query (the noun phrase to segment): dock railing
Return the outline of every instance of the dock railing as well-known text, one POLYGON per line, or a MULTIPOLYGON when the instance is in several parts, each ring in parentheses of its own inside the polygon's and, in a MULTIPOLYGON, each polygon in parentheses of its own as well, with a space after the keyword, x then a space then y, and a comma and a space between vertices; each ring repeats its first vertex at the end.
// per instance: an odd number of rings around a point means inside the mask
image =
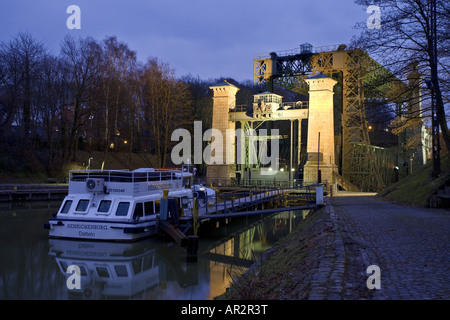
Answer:
MULTIPOLYGON (((220 212, 225 213, 229 213, 247 209, 249 207, 256 208, 260 205, 272 201, 279 201, 285 204, 292 201, 305 200, 305 206, 310 206, 314 203, 312 190, 316 187, 314 186, 295 186, 297 187, 273 188, 263 187, 255 188, 249 191, 243 191, 237 192, 216 194, 215 196, 208 196, 204 199, 203 214, 205 215, 214 214, 220 212)), ((288 205, 285 209, 289 210, 288 205)))
POLYGON ((243 178, 239 179, 235 178, 210 178, 212 177, 204 178, 194 177, 194 181, 207 186, 211 185, 214 187, 232 187, 255 188, 272 188, 270 189, 278 188, 282 188, 299 187, 303 186, 303 179, 280 180, 266 179, 247 179, 243 178))

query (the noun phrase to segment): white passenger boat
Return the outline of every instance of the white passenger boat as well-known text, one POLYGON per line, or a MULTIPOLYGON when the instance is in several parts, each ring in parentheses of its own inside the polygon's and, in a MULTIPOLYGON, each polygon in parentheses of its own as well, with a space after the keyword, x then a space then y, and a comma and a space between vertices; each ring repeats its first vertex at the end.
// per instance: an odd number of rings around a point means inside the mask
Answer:
POLYGON ((93 170, 73 171, 69 172, 69 191, 55 217, 49 219, 49 223, 45 226, 49 231, 49 238, 63 238, 129 241, 136 240, 154 235, 157 231, 156 226, 160 211, 160 201, 163 196, 163 190, 168 190, 168 198, 175 198, 178 207, 173 211, 183 212, 187 215, 192 214, 192 207, 193 193, 191 188, 192 174, 184 168, 180 170, 172 169, 160 169, 147 168, 130 171, 126 170, 93 170))

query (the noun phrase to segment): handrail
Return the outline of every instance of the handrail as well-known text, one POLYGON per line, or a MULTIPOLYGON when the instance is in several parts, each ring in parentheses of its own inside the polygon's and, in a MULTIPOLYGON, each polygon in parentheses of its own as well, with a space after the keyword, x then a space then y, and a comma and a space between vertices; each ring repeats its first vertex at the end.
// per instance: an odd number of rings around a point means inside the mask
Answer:
POLYGON ((84 181, 89 178, 98 179, 104 179, 105 182, 121 182, 126 183, 145 182, 149 182, 171 180, 179 180, 183 179, 183 170, 153 169, 151 171, 142 171, 114 170, 73 170, 69 172, 69 181, 84 181), (178 173, 182 173, 178 176, 176 174, 178 173))
POLYGON ((289 109, 308 109, 309 107, 309 102, 307 101, 299 101, 295 102, 283 102, 281 107, 282 107, 284 110, 286 106, 289 109))
POLYGON ((251 201, 245 201, 242 205, 248 204, 248 206, 253 206, 256 204, 273 200, 277 198, 283 197, 283 199, 291 200, 296 199, 305 199, 308 205, 312 203, 312 194, 311 189, 314 185, 308 185, 304 186, 300 186, 281 188, 261 188, 248 191, 244 191, 229 193, 210 195, 205 195, 204 201, 205 205, 205 214, 209 215, 208 208, 210 206, 214 207, 213 213, 217 213, 219 209, 225 213, 229 213, 235 210, 240 210, 244 207, 241 206, 241 199, 249 198, 251 201), (289 190, 305 190, 306 192, 288 196, 289 190), (214 203, 210 203, 210 199, 214 199, 214 203))
MULTIPOLYGON (((298 101, 294 102, 281 102, 280 109, 277 110, 283 109, 308 109, 309 107, 309 101, 298 101)), ((250 111, 253 107, 252 106, 244 105, 236 105, 234 109, 230 109, 229 113, 230 112, 247 112, 250 108, 250 111)), ((278 111, 276 110, 271 111, 273 112, 278 111)))
MULTIPOLYGON (((293 56, 304 53, 304 48, 301 46, 298 47, 293 49, 283 50, 278 51, 274 52, 277 56, 282 57, 293 56)), ((327 46, 312 46, 311 50, 310 52, 306 51, 306 53, 310 53, 315 54, 325 52, 337 51, 340 45, 329 45, 327 46)), ((271 53, 259 53, 254 55, 253 59, 255 60, 266 59, 271 57, 271 53)))
POLYGON ((246 112, 248 107, 247 105, 237 105, 232 109, 230 109, 230 112, 246 112))

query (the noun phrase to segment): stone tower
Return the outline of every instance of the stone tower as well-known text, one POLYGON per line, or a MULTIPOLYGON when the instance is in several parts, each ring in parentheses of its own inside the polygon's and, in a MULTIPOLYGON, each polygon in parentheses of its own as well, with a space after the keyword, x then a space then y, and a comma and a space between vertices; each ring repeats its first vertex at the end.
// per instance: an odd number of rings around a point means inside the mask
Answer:
POLYGON ((235 131, 235 122, 229 121, 229 109, 234 109, 236 105, 236 94, 240 89, 224 80, 224 82, 209 87, 213 90, 213 109, 212 128, 216 131, 217 135, 213 132, 212 144, 215 144, 216 148, 211 152, 213 161, 207 166, 207 183, 214 183, 218 185, 225 184, 227 180, 234 178, 235 154, 234 145, 235 131), (223 140, 216 143, 213 140, 219 137, 223 140), (229 134, 227 136, 227 129, 229 134))
POLYGON ((318 172, 320 173, 319 182, 328 186, 335 182, 335 175, 337 168, 335 161, 335 156, 333 106, 333 87, 338 82, 322 74, 309 77, 306 81, 309 86, 309 105, 307 151, 307 161, 304 167, 304 185, 316 184, 318 180, 318 172), (320 134, 320 147, 319 144, 319 132, 320 134))
POLYGON ((420 86, 422 81, 421 75, 417 69, 418 65, 418 61, 414 61, 410 64, 411 70, 407 77, 410 90, 410 95, 408 101, 408 112, 407 116, 411 117, 412 119, 416 119, 416 126, 412 128, 407 134, 406 138, 409 139, 416 140, 415 150, 410 151, 414 153, 411 156, 419 166, 427 163, 427 155, 430 149, 429 143, 427 143, 427 131, 423 120, 422 99, 423 99, 420 86))

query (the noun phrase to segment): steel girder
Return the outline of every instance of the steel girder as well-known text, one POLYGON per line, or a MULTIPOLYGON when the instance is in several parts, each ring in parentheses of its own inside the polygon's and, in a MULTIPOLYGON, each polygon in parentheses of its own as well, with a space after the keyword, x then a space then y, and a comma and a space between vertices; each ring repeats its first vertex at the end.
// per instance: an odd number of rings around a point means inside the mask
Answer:
POLYGON ((375 156, 374 149, 370 147, 370 142, 365 113, 365 88, 370 87, 371 80, 376 79, 379 73, 388 72, 362 50, 346 50, 342 49, 333 51, 294 55, 281 57, 273 53, 267 58, 254 60, 254 82, 258 84, 266 83, 269 90, 273 91, 273 84, 304 94, 308 92, 304 79, 313 74, 322 73, 333 78, 338 77, 341 92, 342 110, 342 143, 341 168, 342 177, 353 185, 357 186, 360 190, 369 191, 379 190, 383 188, 384 184, 375 156))

